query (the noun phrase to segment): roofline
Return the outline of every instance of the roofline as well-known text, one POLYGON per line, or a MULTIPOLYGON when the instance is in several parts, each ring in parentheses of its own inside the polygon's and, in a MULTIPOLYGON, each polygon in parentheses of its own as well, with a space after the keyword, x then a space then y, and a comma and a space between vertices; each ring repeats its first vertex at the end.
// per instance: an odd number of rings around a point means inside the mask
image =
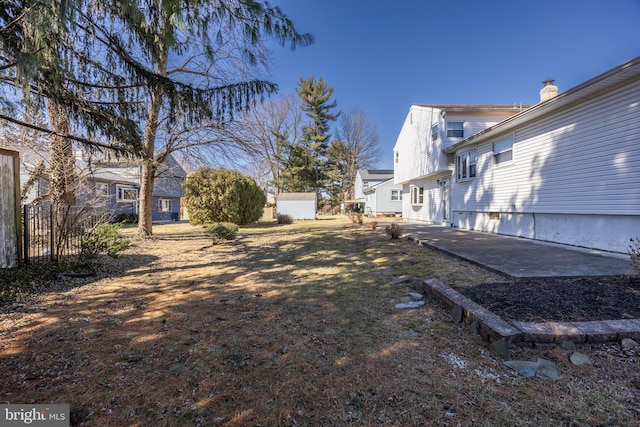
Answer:
POLYGON ((507 104, 412 104, 411 107, 429 108, 443 110, 447 112, 453 112, 457 113, 486 111, 507 112, 513 113, 514 110, 522 110, 530 107, 530 105, 515 104, 511 105, 507 104))
POLYGON ((367 193, 370 192, 380 186, 394 180, 393 176, 376 184, 363 189, 363 193, 367 193))
POLYGON ((461 141, 443 150, 447 154, 453 154, 460 148, 479 143, 507 132, 518 126, 549 115, 555 112, 596 97, 604 93, 640 80, 640 56, 580 84, 548 100, 536 104, 531 107, 461 141))

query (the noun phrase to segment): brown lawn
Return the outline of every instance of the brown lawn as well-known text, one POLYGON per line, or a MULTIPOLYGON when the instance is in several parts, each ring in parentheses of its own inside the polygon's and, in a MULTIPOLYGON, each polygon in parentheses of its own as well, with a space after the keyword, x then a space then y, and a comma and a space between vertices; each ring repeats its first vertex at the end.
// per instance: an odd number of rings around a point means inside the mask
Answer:
POLYGON ((49 292, 0 311, 0 400, 4 403, 70 403, 74 426, 421 426, 430 425, 471 426, 550 426, 637 425, 640 415, 640 352, 624 351, 616 344, 580 348, 592 359, 594 365, 577 367, 568 362, 568 350, 516 349, 513 356, 530 361, 542 356, 557 361, 562 377, 556 381, 522 377, 506 367, 485 342, 462 325, 453 323, 444 307, 430 300, 421 308, 403 311, 393 308, 411 290, 391 283, 400 275, 439 279, 446 283, 486 283, 503 280, 481 269, 405 241, 391 241, 380 227, 359 226, 342 219, 326 219, 281 226, 271 224, 241 229, 241 237, 232 244, 214 245, 201 235, 202 229, 183 224, 155 226, 156 239, 137 240, 124 259, 112 264, 110 272, 95 279, 70 279, 49 292))

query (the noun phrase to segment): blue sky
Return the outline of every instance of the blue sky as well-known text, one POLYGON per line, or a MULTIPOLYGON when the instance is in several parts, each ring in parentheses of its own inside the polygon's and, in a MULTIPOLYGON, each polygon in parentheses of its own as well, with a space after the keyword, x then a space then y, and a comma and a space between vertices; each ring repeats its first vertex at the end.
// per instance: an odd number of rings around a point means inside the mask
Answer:
POLYGON ((542 81, 552 78, 562 92, 640 55, 640 0, 537 0, 533 1, 413 0, 384 1, 380 0, 272 0, 270 4, 279 6, 293 21, 299 31, 312 33, 316 40, 315 45, 291 51, 287 48, 274 48, 274 62, 269 79, 279 85, 279 94, 292 93, 301 77, 322 77, 334 90, 334 97, 343 111, 356 106, 366 111, 371 122, 377 127, 384 155, 378 167, 392 169, 392 148, 411 104, 532 104, 538 102, 542 81))

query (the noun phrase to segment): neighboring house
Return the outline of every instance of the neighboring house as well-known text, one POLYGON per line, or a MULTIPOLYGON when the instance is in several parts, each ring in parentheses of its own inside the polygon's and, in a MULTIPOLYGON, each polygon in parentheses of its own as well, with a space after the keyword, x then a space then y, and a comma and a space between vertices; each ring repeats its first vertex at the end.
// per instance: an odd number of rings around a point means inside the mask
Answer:
MULTIPOLYGON (((115 215, 124 214, 137 214, 139 209, 140 168, 139 161, 128 162, 120 160, 110 161, 91 161, 88 176, 88 186, 92 191, 91 196, 96 198, 94 205, 102 204, 115 215)), ((186 172, 170 154, 163 163, 159 165, 158 175, 155 179, 154 184, 152 207, 152 221, 176 221, 180 219, 181 199, 184 195, 182 184, 186 178, 186 172)))
POLYGON ((451 189, 451 217, 453 226, 611 251, 627 253, 629 239, 640 234, 640 56, 554 97, 558 90, 550 82, 541 92, 541 102, 521 113, 444 149, 445 154, 455 163, 455 179, 451 189), (468 158, 476 158, 474 175, 470 174, 468 158))
MULTIPOLYGON (((88 156, 81 150, 75 152, 76 157, 75 161, 77 173, 81 178, 75 193, 78 205, 90 205, 96 207, 104 207, 114 215, 127 214, 137 214, 139 203, 140 171, 139 160, 110 159, 104 156, 100 157, 88 156)), ((152 211, 152 221, 175 220, 180 219, 180 199, 185 194, 181 184, 186 178, 186 173, 172 156, 168 156, 166 161, 162 164, 154 185, 152 211)), ((48 154, 37 152, 25 147, 17 147, 21 157, 21 182, 23 186, 28 183, 29 190, 23 201, 26 205, 48 199, 49 187, 45 174, 33 174, 40 162, 42 171, 48 167, 48 154)))
POLYGON ((359 169, 356 174, 354 186, 354 199, 361 199, 365 197, 364 190, 371 187, 388 180, 389 179, 394 177, 394 171, 392 170, 359 169))
MULTIPOLYGON (((432 223, 449 223, 450 217, 449 194, 454 166, 453 156, 445 154, 443 150, 521 111, 524 107, 501 105, 412 105, 409 111, 394 147, 394 184, 402 186, 402 215, 404 219, 426 221, 432 223)), ((475 174, 476 157, 464 158, 465 174, 475 174)))
POLYGON ((393 183, 393 170, 360 169, 356 175, 356 181, 354 186, 356 197, 356 201, 364 201, 364 213, 371 216, 386 215, 394 215, 402 213, 402 185, 393 183))
POLYGON ((394 170, 386 170, 362 169, 357 171, 354 187, 355 200, 347 202, 358 203, 361 207, 361 212, 371 216, 391 214, 399 214, 402 210, 402 185, 393 183, 394 170))
POLYGON ((316 215, 316 192, 310 192, 308 193, 279 193, 277 197, 276 208, 277 216, 284 215, 288 215, 295 219, 315 219, 316 215))

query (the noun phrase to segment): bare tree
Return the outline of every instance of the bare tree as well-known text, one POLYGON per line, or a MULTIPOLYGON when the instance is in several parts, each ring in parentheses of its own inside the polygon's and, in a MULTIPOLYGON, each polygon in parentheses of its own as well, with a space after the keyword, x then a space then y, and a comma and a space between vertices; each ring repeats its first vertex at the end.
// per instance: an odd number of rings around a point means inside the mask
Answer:
MULTIPOLYGON (((241 138, 255 148, 252 152, 253 163, 264 165, 261 169, 268 168, 269 174, 269 180, 273 185, 275 196, 281 188, 280 181, 282 164, 281 160, 286 153, 281 152, 285 149, 279 141, 283 138, 292 144, 300 139, 302 135, 302 125, 304 117, 299 96, 292 94, 287 94, 267 101, 263 104, 245 113, 240 121, 242 123, 241 138)), ((251 169, 259 169, 254 165, 251 169)))
POLYGON ((333 141, 329 150, 329 156, 333 170, 332 175, 333 184, 330 190, 334 198, 343 198, 348 199, 353 198, 353 188, 356 174, 359 169, 375 167, 380 162, 381 156, 380 140, 375 126, 369 120, 365 111, 357 107, 353 107, 341 115, 336 130, 337 139, 333 141))

